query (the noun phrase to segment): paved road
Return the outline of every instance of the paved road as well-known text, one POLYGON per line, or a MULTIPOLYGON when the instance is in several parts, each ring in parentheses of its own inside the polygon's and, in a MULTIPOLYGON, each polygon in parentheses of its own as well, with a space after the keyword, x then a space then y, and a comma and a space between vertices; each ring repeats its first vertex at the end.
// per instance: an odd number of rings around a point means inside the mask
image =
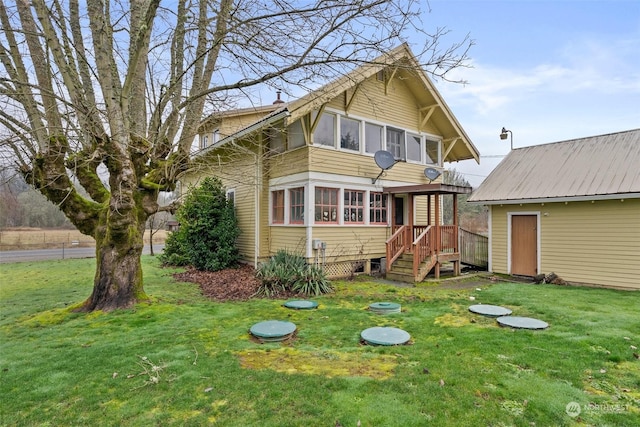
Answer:
MULTIPOLYGON (((95 247, 66 247, 63 249, 50 249, 30 250, 0 251, 0 263, 27 262, 34 261, 79 258, 95 258, 95 247)), ((162 252, 164 245, 154 245, 154 253, 158 254, 162 252)), ((150 254, 150 248, 146 244, 143 250, 143 254, 150 254)))

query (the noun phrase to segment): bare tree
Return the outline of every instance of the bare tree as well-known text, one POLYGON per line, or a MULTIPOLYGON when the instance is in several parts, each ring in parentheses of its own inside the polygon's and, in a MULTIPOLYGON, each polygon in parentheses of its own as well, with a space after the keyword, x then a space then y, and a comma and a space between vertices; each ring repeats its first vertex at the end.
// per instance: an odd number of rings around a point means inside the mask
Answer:
POLYGON ((446 78, 446 71, 463 64, 471 41, 467 38, 459 44, 440 49, 439 40, 446 30, 436 29, 432 35, 423 31, 421 0, 320 0, 302 3, 289 0, 11 0, 0 0, 0 58, 3 68, 0 79, 0 111, 1 153, 9 152, 13 163, 29 183, 57 205, 80 231, 96 239, 97 270, 92 294, 83 304, 82 311, 105 310, 128 307, 148 297, 144 293, 140 258, 147 217, 167 208, 157 203, 159 191, 173 191, 179 174, 189 169, 191 147, 203 114, 224 109, 226 100, 264 83, 278 88, 311 87, 330 79, 359 63, 370 61, 403 40, 404 35, 423 35, 424 47, 420 56, 432 74, 446 78), (87 197, 76 187, 76 183, 86 191, 87 197))

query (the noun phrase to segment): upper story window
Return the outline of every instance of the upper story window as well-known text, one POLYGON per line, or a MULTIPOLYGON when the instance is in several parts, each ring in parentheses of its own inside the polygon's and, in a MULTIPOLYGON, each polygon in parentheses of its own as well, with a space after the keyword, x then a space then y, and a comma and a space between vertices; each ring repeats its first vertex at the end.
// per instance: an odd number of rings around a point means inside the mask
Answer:
POLYGON ((364 223, 364 199, 365 193, 364 191, 348 190, 344 189, 344 223, 364 223))
POLYGON ((285 141, 282 133, 279 128, 269 128, 267 132, 268 134, 269 148, 272 152, 279 153, 284 152, 285 148, 285 141))
POLYGON ((422 137, 419 135, 407 133, 406 138, 406 160, 421 162, 422 148, 422 137))
POLYGON ((441 146, 440 141, 431 139, 426 139, 426 156, 425 163, 430 164, 441 165, 441 146))
POLYGON ((391 152, 394 156, 394 158, 401 160, 406 160, 405 153, 405 133, 403 130, 387 127, 387 151, 391 152))
POLYGON ((321 116, 314 132, 313 144, 362 153, 373 154, 380 150, 386 150, 392 153, 397 160, 426 164, 441 165, 441 141, 418 133, 399 128, 364 121, 331 112, 324 112, 321 116))
POLYGON ((200 138, 200 148, 202 149, 207 147, 208 145, 208 135, 201 135, 200 138))
POLYGON ((360 121, 351 119, 346 117, 340 117, 340 147, 344 149, 359 151, 360 149, 360 121))
POLYGON ((314 135, 314 143, 317 144, 335 147, 336 133, 336 115, 328 113, 323 113, 315 130, 314 135))
POLYGON ((304 223, 304 187, 297 187, 289 190, 290 206, 290 222, 296 224, 300 224, 304 223))
POLYGON ((383 148, 384 136, 384 130, 383 126, 378 125, 370 123, 365 123, 365 152, 373 154, 383 148))
POLYGON ((336 188, 316 187, 315 192, 315 222, 338 223, 338 219, 337 215, 338 209, 338 189, 336 188))
POLYGON ((288 149, 291 149, 303 146, 305 143, 304 135, 301 120, 297 120, 288 127, 288 149))

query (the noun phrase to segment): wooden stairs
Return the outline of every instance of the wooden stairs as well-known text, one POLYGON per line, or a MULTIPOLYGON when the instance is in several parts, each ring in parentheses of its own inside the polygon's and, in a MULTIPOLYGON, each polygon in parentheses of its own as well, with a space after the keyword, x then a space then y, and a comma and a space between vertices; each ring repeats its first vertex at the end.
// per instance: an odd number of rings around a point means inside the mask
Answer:
POLYGON ((435 256, 431 256, 422 262, 420 263, 417 274, 414 277, 413 270, 414 255, 410 253, 404 253, 395 261, 391 267, 391 269, 386 272, 386 279, 400 282, 413 283, 422 281, 436 265, 438 261, 435 256))

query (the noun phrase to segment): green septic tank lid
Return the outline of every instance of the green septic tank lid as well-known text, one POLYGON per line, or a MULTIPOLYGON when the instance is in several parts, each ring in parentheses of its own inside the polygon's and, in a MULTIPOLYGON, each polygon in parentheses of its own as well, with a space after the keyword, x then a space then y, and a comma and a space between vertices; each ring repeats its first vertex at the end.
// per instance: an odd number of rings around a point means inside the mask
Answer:
POLYGON ((296 329, 296 324, 286 321, 270 320, 268 321, 264 321, 253 325, 250 329, 250 333, 262 341, 274 342, 286 340, 292 336, 296 329))
POLYGON ((318 303, 314 301, 306 300, 291 300, 284 303, 284 306, 288 308, 297 309, 313 309, 318 307, 318 303))
POLYGON ((406 331, 392 327, 372 327, 361 332, 361 338, 369 344, 382 345, 387 345, 387 346, 404 344, 410 340, 410 336, 406 331))
POLYGON ((503 307, 494 305, 482 304, 476 304, 478 305, 473 305, 469 307, 469 311, 478 314, 486 316, 493 317, 507 316, 511 314, 513 310, 503 307))
POLYGON ((545 329, 549 326, 546 322, 533 318, 512 316, 511 316, 503 316, 496 319, 498 323, 502 326, 507 326, 518 329, 532 329, 536 330, 545 329))
POLYGON ((369 309, 370 311, 381 314, 392 313, 401 313, 401 308, 400 304, 391 302, 377 302, 370 304, 369 309))

